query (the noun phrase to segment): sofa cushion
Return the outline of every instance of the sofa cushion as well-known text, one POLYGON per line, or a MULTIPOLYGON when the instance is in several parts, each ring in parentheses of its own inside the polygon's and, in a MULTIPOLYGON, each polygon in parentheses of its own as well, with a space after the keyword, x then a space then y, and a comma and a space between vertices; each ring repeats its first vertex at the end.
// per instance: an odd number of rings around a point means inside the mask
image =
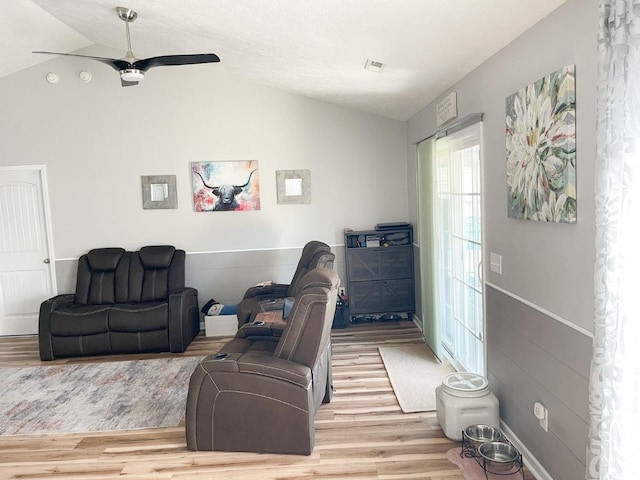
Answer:
POLYGON ((87 259, 91 270, 95 272, 108 271, 114 271, 116 268, 125 251, 123 248, 101 248, 99 249, 93 249, 87 253, 87 259))
POLYGON ((168 303, 164 302, 149 302, 145 303, 137 303, 117 304, 111 307, 108 324, 109 328, 112 332, 145 332, 166 329, 168 324, 168 303))
POLYGON ((130 253, 121 248, 102 248, 92 250, 79 258, 76 288, 76 303, 81 304, 97 305, 110 304, 128 301, 128 281, 130 253))
POLYGON ((175 250, 174 246, 144 246, 139 251, 140 259, 146 270, 147 269, 168 269, 172 261, 175 250))
POLYGON ((109 331, 108 321, 109 315, 109 306, 95 305, 75 305, 65 306, 53 311, 50 318, 50 331, 53 336, 74 336, 91 335, 105 333, 109 331))
POLYGON ((121 332, 113 331, 110 333, 111 339, 111 346, 113 353, 131 353, 154 352, 166 351, 169 347, 168 333, 167 329, 143 332, 121 332))
POLYGON ((129 301, 136 302, 144 302, 166 300, 171 292, 180 288, 184 288, 184 267, 185 251, 177 250, 171 246, 147 246, 132 254, 129 279, 129 301))
POLYGON ((307 273, 301 281, 302 288, 300 293, 297 297, 291 314, 285 325, 282 335, 274 352, 275 356, 293 361, 311 367, 317 362, 322 352, 318 350, 330 342, 331 325, 334 314, 339 278, 333 271, 325 268, 317 268, 307 273), (318 338, 322 339, 319 343, 318 338))
POLYGON ((142 290, 141 302, 145 302, 161 300, 167 300, 169 293, 167 286, 168 284, 168 270, 164 269, 153 269, 151 270, 146 270, 142 290))
POLYGON ((70 357, 90 355, 107 355, 112 353, 111 344, 110 333, 95 334, 80 336, 52 336, 51 340, 53 351, 55 351, 57 356, 62 357, 70 357))

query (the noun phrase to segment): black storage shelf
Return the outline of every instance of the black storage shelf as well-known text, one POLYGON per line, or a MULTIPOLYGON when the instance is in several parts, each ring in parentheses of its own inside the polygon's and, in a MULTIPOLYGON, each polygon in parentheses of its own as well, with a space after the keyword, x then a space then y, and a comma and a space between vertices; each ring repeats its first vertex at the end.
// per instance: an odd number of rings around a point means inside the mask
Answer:
POLYGON ((406 314, 411 319, 415 310, 412 227, 409 225, 400 227, 377 230, 355 231, 345 231, 345 255, 347 279, 347 289, 351 317, 368 316, 383 316, 391 314, 406 314))

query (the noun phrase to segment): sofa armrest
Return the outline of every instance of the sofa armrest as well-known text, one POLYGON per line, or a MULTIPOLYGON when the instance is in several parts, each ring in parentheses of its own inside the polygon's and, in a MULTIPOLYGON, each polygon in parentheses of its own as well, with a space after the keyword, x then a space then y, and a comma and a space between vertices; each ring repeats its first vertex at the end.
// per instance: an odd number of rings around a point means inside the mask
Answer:
POLYGON ((45 361, 54 359, 53 349, 51 337, 50 322, 52 312, 63 306, 72 305, 75 301, 75 294, 62 294, 51 298, 41 303, 39 313, 39 351, 41 360, 45 361))
POLYGON ((50 312, 61 306, 68 305, 75 303, 75 294, 61 294, 48 299, 41 304, 41 310, 46 304, 46 308, 50 308, 50 312))
POLYGON ((242 325, 234 337, 239 338, 271 337, 280 338, 284 329, 285 323, 283 322, 257 322, 252 322, 242 325))
POLYGON ((244 354, 240 353, 229 353, 222 352, 210 355, 206 357, 201 361, 200 366, 205 369, 208 373, 214 372, 220 372, 239 373, 238 359, 244 354))
POLYGON ((238 359, 239 372, 261 375, 294 384, 303 388, 307 388, 311 385, 312 377, 312 373, 310 368, 304 365, 292 361, 258 352, 247 352, 238 359))
POLYGON ((177 353, 184 352, 188 345, 200 331, 200 320, 198 307, 197 290, 194 288, 187 287, 172 291, 169 296, 169 317, 168 321, 169 341, 169 348, 171 352, 177 353))
POLYGON ((284 306, 284 300, 285 296, 280 298, 277 298, 265 300, 260 301, 256 306, 252 312, 252 319, 259 313, 278 310, 282 311, 284 306))
POLYGON ((227 353, 222 351, 217 354, 211 355, 202 360, 200 366, 210 374, 217 372, 234 373, 267 377, 292 384, 304 388, 310 387, 312 376, 311 369, 307 366, 260 352, 234 353, 227 353))
POLYGON ((273 283, 268 285, 262 286, 257 286, 251 287, 245 292, 244 299, 249 298, 262 298, 266 299, 271 298, 281 298, 286 296, 290 285, 288 284, 283 284, 273 283))

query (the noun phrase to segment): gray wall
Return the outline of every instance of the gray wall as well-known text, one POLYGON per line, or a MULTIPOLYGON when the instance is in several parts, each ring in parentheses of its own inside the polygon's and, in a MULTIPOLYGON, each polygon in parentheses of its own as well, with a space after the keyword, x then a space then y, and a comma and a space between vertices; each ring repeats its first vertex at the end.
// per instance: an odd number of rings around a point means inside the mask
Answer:
MULTIPOLYGON (((589 364, 594 305, 593 286, 593 268, 595 256, 594 188, 596 82, 598 14, 598 3, 570 0, 443 94, 457 91, 458 119, 472 113, 483 113, 484 259, 485 272, 488 376, 502 403, 501 417, 555 480, 572 480, 583 478, 586 435, 587 375, 589 364), (578 220, 576 224, 546 224, 508 219, 506 204, 505 98, 522 87, 570 63, 576 66, 577 124, 577 174, 578 220), (548 434, 541 430, 533 414, 533 402, 542 400, 549 408, 550 425, 548 434), (488 270, 490 251, 502 255, 502 276, 488 270), (559 346, 553 341, 561 337, 564 343, 559 346), (576 357, 569 360, 563 356, 567 352, 576 357), (501 308, 505 302, 510 309, 501 308)), ((415 143, 435 132, 435 101, 407 122, 408 167, 410 195, 409 214, 412 222, 417 222, 415 186, 415 143)), ((417 240, 424 249, 428 244, 422 239, 417 240)))
POLYGON ((588 384, 591 353, 591 337, 577 333, 570 327, 492 287, 485 289, 487 314, 488 373, 491 388, 500 400, 500 417, 543 465, 553 479, 584 479, 589 418, 588 407, 588 384), (541 402, 550 411, 548 433, 541 429, 537 420, 532 413, 535 402, 541 402))
POLYGON ((173 244, 188 251, 191 284, 201 291, 200 301, 212 296, 226 302, 235 302, 248 286, 265 279, 288 281, 303 245, 310 239, 319 239, 341 250, 343 228, 368 229, 380 222, 407 221, 407 196, 396 194, 406 189, 405 123, 293 95, 225 75, 224 64, 153 69, 138 87, 121 88, 117 73, 106 65, 81 59, 57 58, 0 80, 2 114, 0 118, 0 165, 46 164, 48 173, 56 264, 61 291, 68 291, 69 273, 79 255, 94 247, 117 246, 133 249, 149 244, 173 244), (192 207, 190 161, 259 160, 261 211, 195 213, 192 207), (306 205, 277 205, 275 171, 282 169, 311 169, 312 204, 306 205), (142 210, 141 175, 177 175, 178 210, 142 210), (58 72, 60 84, 49 85, 44 78, 48 71, 58 72), (84 83, 77 77, 81 69, 92 71, 93 81, 84 83))

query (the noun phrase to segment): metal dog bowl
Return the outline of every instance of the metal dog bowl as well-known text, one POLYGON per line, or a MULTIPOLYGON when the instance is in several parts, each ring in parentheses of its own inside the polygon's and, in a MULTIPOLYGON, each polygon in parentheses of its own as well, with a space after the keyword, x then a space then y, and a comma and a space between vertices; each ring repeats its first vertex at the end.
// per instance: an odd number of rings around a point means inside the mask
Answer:
POLYGON ((518 465, 519 453, 515 447, 505 442, 488 442, 478 446, 478 451, 485 463, 486 470, 491 471, 502 472, 511 470, 518 465))
POLYGON ((477 424, 479 425, 471 425, 464 430, 464 435, 477 450, 482 444, 489 442, 503 442, 505 438, 502 432, 498 428, 487 425, 477 424))

